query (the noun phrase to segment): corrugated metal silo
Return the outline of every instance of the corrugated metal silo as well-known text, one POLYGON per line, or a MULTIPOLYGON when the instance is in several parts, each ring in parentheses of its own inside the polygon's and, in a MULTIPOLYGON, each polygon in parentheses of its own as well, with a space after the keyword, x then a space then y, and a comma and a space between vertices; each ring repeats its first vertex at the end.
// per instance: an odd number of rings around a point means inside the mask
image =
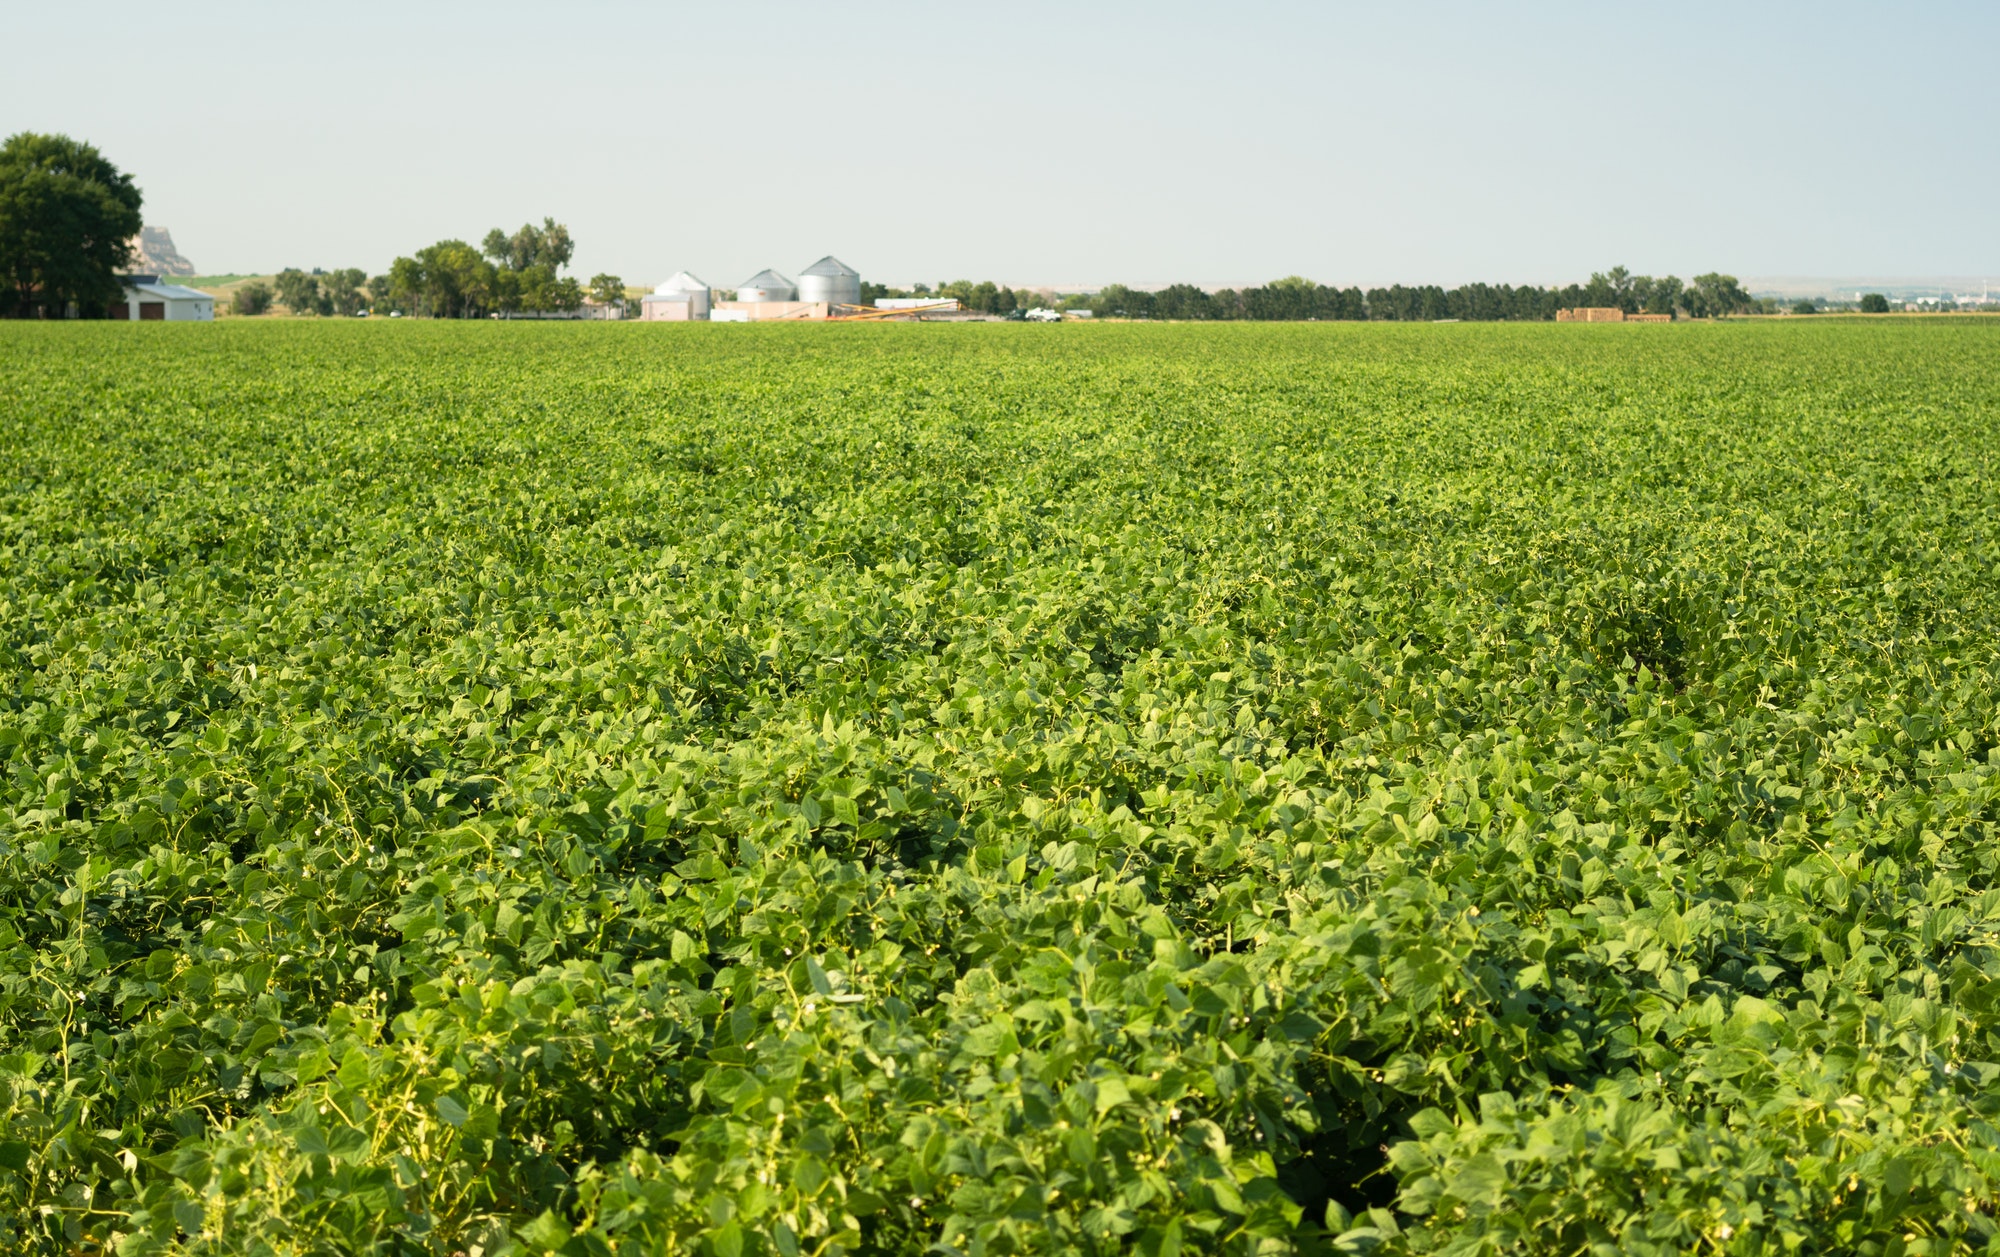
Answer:
POLYGON ((790 280, 773 270, 766 269, 738 286, 736 300, 740 302, 792 301, 797 300, 797 286, 790 280))
POLYGON ((802 271, 798 283, 799 300, 835 304, 856 305, 860 303, 860 274, 829 254, 802 271))
POLYGON ((706 283, 684 270, 656 287, 655 293, 666 296, 685 297, 689 303, 689 316, 696 319, 707 318, 711 311, 712 291, 706 283))

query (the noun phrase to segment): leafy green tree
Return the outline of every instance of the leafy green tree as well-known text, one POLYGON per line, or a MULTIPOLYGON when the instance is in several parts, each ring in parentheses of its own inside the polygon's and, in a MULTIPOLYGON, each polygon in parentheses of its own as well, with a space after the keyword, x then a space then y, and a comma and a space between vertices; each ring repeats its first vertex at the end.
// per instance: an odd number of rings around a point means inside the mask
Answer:
POLYGON ((322 303, 341 316, 352 316, 360 312, 365 300, 361 289, 367 277, 358 267, 331 270, 323 278, 322 303))
POLYGON ((509 315, 521 312, 528 307, 527 285, 524 281, 523 273, 504 266, 495 267, 492 279, 490 298, 492 309, 502 314, 509 315))
POLYGON ((1646 313, 1672 315, 1679 304, 1684 287, 1683 281, 1670 275, 1653 280, 1649 284, 1641 306, 1646 313))
POLYGON ((497 228, 490 230, 482 242, 481 251, 499 267, 520 271, 539 266, 555 271, 567 265, 573 254, 574 244, 567 227, 546 216, 542 228, 527 223, 511 235, 497 228))
POLYGON ((274 296, 272 288, 260 280, 253 280, 236 289, 232 297, 232 307, 235 314, 247 316, 261 315, 269 312, 274 296))
POLYGON ((485 293, 478 305, 506 314, 572 310, 583 304, 584 288, 574 280, 560 277, 559 272, 572 258, 575 246, 567 227, 546 216, 542 225, 525 224, 511 235, 495 227, 483 239, 479 252, 486 260, 485 293))
POLYGON ((429 312, 436 317, 476 317, 489 310, 493 291, 495 268, 467 243, 455 239, 438 242, 415 255, 423 277, 423 297, 429 312))
POLYGON ((1818 313, 1818 309, 1812 301, 1803 299, 1794 303, 1790 312, 1796 315, 1809 315, 1818 313))
POLYGON ((1717 273, 1695 276, 1686 292, 1684 302, 1690 313, 1698 317, 1717 318, 1754 309, 1757 303, 1741 287, 1736 277, 1717 273))
POLYGON ((413 257, 399 257, 392 262, 387 278, 389 295, 392 303, 412 314, 421 316, 425 312, 423 307, 424 289, 424 277, 422 265, 413 257))
POLYGON ((585 291, 581 283, 572 277, 561 277, 556 279, 545 288, 543 294, 544 308, 554 311, 571 311, 581 308, 585 299, 585 291))
POLYGON ((1615 307, 1630 313, 1638 311, 1643 301, 1641 285, 1647 284, 1644 278, 1635 276, 1625 267, 1620 264, 1603 273, 1593 273, 1583 291, 1581 305, 1595 307, 1615 307))
POLYGON ((296 315, 314 315, 320 313, 323 298, 318 277, 295 268, 286 268, 275 277, 275 286, 278 300, 296 315))
POLYGON ((419 316, 450 318, 478 317, 493 309, 502 287, 496 283, 496 267, 463 240, 449 239, 418 251, 414 257, 398 257, 388 273, 391 297, 419 316))
POLYGON ((1107 286, 1089 300, 1088 307, 1096 317, 1145 319, 1153 317, 1155 308, 1154 293, 1133 289, 1121 284, 1113 284, 1107 286))
POLYGON ((520 307, 533 312, 548 312, 560 308, 555 302, 554 288, 558 281, 554 269, 546 265, 537 264, 513 273, 518 282, 520 295, 520 307))
POLYGON ((592 301, 605 305, 613 305, 622 304, 624 300, 624 284, 621 278, 607 273, 599 273, 589 280, 589 294, 592 301))
POLYGON ((1613 294, 1613 303, 1628 313, 1636 312, 1639 307, 1634 298, 1635 282, 1637 278, 1624 265, 1616 265, 1606 275, 1613 294))
POLYGON ((1176 284, 1161 290, 1154 295, 1155 314, 1159 318, 1185 320, 1210 319, 1215 317, 1215 303, 1207 292, 1196 286, 1188 284, 1176 284))
POLYGON ((1890 312, 1890 304, 1886 296, 1880 293, 1867 293, 1860 298, 1859 305, 1860 312, 1875 314, 1890 312))
POLYGON ((135 185, 94 147, 66 136, 20 132, 0 146, 0 280, 13 290, 0 313, 15 317, 61 317, 73 306, 94 314, 121 297, 123 288, 117 273, 131 262, 130 238, 140 231, 142 195, 135 185))

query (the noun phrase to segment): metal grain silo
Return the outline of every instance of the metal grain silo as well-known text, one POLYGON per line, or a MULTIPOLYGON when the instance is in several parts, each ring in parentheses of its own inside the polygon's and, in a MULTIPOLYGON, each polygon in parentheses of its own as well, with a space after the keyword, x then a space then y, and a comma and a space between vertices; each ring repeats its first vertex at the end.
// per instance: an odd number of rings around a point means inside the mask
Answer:
POLYGON ((773 270, 766 269, 738 286, 736 300, 740 302, 787 302, 797 300, 797 286, 790 280, 773 270))
POLYGON ((684 270, 656 287, 655 292, 661 296, 684 298, 689 302, 689 317, 696 319, 706 319, 711 312, 712 292, 706 283, 684 270))
POLYGON ((798 285, 798 299, 802 301, 850 305, 860 305, 860 274, 829 254, 801 272, 798 285))

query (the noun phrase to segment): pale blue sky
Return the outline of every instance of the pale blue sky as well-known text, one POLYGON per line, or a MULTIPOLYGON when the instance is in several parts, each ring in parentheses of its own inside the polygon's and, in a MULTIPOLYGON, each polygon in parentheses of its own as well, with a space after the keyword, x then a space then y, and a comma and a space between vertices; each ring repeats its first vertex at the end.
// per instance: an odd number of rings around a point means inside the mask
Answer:
POLYGON ((1015 284, 1250 283, 1293 272, 1334 283, 1570 280, 1619 262, 1650 273, 1999 275, 2000 4, 1156 4, 434 3, 0 3, 9 54, 0 82, 0 130, 55 130, 90 139, 140 181, 154 222, 205 272, 355 265, 379 273, 397 252, 553 214, 579 239, 576 267, 650 284, 684 267, 723 287, 770 265, 789 274, 829 251, 886 282, 981 276, 1015 284))

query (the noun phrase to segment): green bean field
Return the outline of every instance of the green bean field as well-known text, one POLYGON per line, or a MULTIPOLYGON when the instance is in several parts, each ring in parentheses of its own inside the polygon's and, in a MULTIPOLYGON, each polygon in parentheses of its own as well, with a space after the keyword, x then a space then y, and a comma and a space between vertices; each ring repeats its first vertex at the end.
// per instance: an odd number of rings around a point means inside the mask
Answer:
POLYGON ((2000 1202, 2000 321, 1911 317, 1614 324, 713 325, 289 320, 0 326, 0 1251, 25 1254, 832 1257, 843 1254, 1939 1254, 1990 1251, 2000 1202))

